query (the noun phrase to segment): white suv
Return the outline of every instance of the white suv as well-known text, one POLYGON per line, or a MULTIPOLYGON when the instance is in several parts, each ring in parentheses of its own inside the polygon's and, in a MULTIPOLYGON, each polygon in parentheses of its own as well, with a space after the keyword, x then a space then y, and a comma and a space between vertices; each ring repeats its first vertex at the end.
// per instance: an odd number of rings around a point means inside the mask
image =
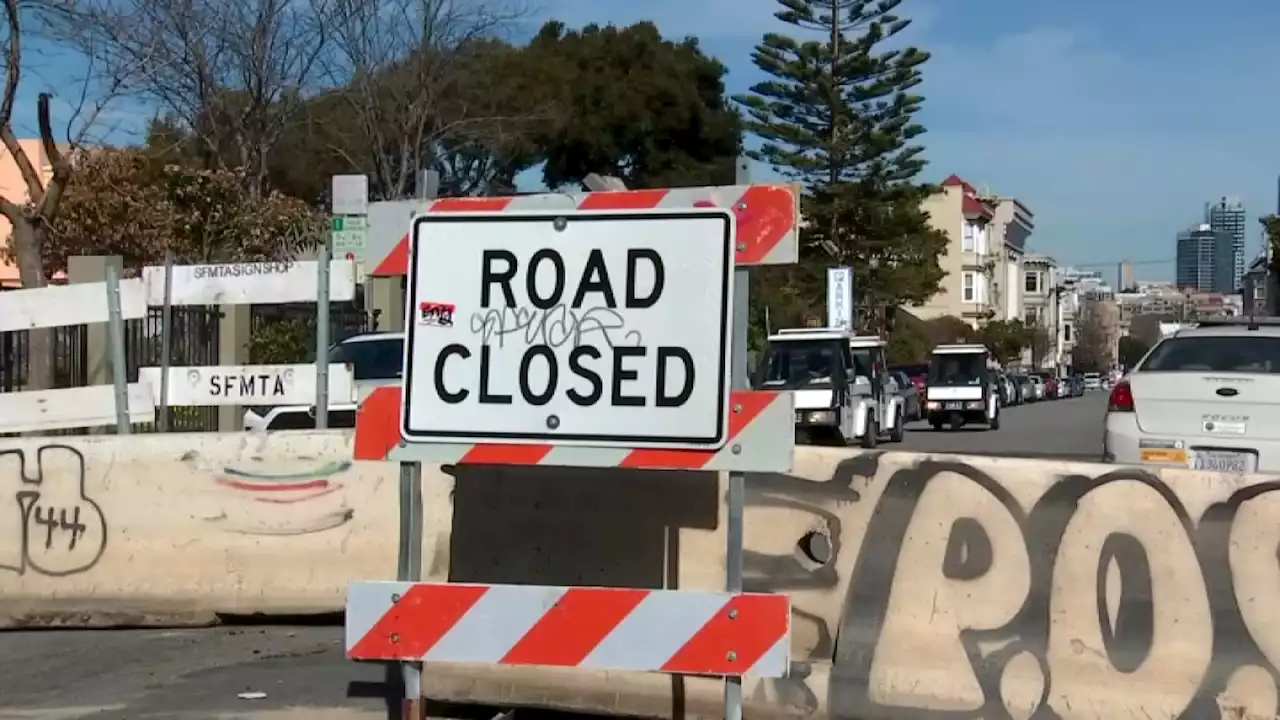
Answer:
POLYGON ((1148 464, 1237 473, 1280 470, 1280 318, 1214 318, 1160 340, 1135 367, 1112 387, 1105 425, 1103 461, 1125 464, 1148 464))
MULTIPOLYGON (((350 364, 357 391, 357 401, 362 400, 373 387, 399 383, 402 374, 404 333, 396 331, 369 333, 353 336, 332 347, 329 354, 330 363, 350 364)), ((315 408, 311 406, 254 407, 246 411, 243 420, 245 430, 315 429, 315 408)), ((328 424, 330 428, 354 428, 357 404, 331 404, 328 424)))

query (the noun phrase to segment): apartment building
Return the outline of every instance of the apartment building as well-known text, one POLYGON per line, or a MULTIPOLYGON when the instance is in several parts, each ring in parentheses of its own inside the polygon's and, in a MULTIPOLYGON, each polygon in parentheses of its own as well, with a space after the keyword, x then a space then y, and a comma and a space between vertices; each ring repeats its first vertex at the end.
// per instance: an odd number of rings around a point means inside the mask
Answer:
POLYGON ((1020 283, 1027 240, 1034 229, 1033 213, 1016 199, 979 193, 975 187, 955 174, 943 181, 939 192, 922 203, 933 227, 945 233, 950 240, 947 253, 938 260, 946 276, 941 291, 921 307, 912 309, 913 313, 925 320, 949 315, 961 318, 976 327, 987 321, 1019 318, 1023 309, 1020 283))
MULTIPOLYGON (((24 203, 30 200, 30 195, 13 156, 0 144, 0 195, 13 202, 24 203)), ((52 168, 39 139, 19 139, 19 145, 38 171, 42 173, 42 178, 46 183, 52 177, 52 168)), ((13 289, 21 287, 18 269, 15 264, 0 259, 0 289, 13 289)), ((7 249, 11 240, 11 226, 7 219, 0 215, 0 248, 7 249)))

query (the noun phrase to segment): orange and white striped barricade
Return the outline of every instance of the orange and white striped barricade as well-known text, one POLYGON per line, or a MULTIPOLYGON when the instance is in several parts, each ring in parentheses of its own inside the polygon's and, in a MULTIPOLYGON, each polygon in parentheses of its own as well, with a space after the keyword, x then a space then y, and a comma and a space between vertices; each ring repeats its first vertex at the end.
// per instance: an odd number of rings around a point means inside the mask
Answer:
POLYGON ((401 555, 398 581, 353 582, 347 596, 346 642, 350 659, 405 662, 405 717, 421 718, 420 677, 422 662, 509 664, 725 675, 727 718, 740 719, 742 675, 783 676, 789 666, 790 602, 786 594, 742 593, 742 512, 745 472, 788 472, 794 456, 794 410, 790 394, 749 390, 746 376, 747 266, 795 259, 799 203, 794 185, 747 185, 712 189, 596 192, 562 201, 498 198, 439 201, 413 219, 402 251, 377 269, 407 272, 405 362, 402 386, 378 388, 361 405, 356 421, 355 458, 401 462, 401 555), (728 471, 727 586, 723 592, 420 582, 422 463, 728 471))

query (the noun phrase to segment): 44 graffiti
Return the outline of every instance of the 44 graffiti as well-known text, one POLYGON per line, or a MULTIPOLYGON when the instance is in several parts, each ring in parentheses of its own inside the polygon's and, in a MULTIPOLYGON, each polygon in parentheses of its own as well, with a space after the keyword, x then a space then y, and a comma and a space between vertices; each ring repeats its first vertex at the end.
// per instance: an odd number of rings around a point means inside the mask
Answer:
POLYGON ((0 569, 22 575, 30 572, 55 577, 74 575, 91 569, 102 559, 107 547, 107 521, 101 508, 86 492, 84 456, 70 445, 52 444, 42 446, 33 453, 23 449, 0 450, 0 479, 14 489, 11 504, 0 511, 0 569))

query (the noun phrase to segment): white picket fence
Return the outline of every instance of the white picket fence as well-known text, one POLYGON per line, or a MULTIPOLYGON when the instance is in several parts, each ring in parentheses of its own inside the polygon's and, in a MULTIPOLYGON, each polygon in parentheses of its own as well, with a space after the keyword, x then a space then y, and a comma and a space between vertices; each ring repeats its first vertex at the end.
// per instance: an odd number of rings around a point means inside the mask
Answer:
MULTIPOLYGON (((123 395, 128 400, 125 414, 130 424, 155 422, 157 406, 268 405, 315 404, 317 397, 317 364, 295 365, 188 367, 168 367, 167 398, 162 398, 162 367, 141 367, 139 382, 128 384, 123 395)), ((170 305, 175 306, 317 302, 320 298, 319 261, 174 266, 170 305)), ((116 385, 99 385, 78 388, 0 393, 0 434, 109 426, 120 421, 116 385)), ((0 292, 0 332, 8 332, 110 322, 109 283, 97 282, 0 292)), ((145 267, 140 278, 119 280, 119 306, 121 321, 146 318, 149 307, 164 306, 165 267, 145 267)), ((350 301, 356 296, 355 262, 336 259, 329 264, 329 301, 350 301)), ((329 365, 327 386, 330 402, 354 402, 356 390, 350 370, 345 365, 329 365)), ((123 337, 112 337, 111 342, 123 343, 123 337)))

